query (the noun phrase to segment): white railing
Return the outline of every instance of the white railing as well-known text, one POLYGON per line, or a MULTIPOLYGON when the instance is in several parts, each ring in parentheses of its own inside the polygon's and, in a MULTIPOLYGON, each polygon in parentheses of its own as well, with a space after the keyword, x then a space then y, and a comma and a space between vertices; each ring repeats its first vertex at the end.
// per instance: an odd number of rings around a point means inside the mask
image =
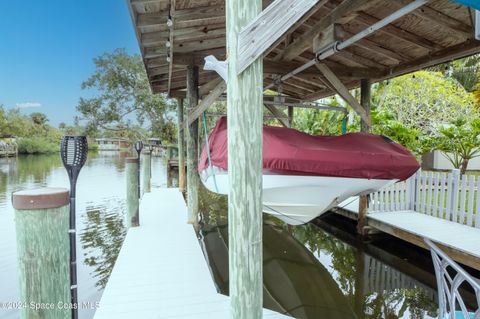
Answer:
POLYGON ((480 180, 480 176, 468 175, 460 176, 459 170, 453 170, 449 173, 443 172, 424 172, 420 171, 406 181, 396 183, 371 194, 370 212, 390 212, 410 210, 474 227, 480 228, 480 180))

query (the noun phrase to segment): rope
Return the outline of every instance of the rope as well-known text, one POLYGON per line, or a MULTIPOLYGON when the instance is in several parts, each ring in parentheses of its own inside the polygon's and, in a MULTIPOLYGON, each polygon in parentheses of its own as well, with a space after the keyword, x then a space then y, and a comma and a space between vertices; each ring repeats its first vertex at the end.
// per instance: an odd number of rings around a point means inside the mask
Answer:
POLYGON ((206 112, 203 112, 203 123, 205 136, 205 140, 207 151, 209 166, 213 178, 215 189, 217 193, 219 192, 214 171, 211 161, 211 156, 208 138, 207 126, 206 119, 206 112))

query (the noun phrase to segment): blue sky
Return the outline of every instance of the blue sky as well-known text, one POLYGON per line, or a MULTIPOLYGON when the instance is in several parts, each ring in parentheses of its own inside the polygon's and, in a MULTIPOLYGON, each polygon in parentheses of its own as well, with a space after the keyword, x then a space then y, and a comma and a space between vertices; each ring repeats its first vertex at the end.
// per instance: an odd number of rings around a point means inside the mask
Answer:
POLYGON ((61 122, 71 124, 76 113, 75 107, 80 96, 88 94, 80 89, 80 85, 94 70, 92 59, 104 53, 119 48, 124 48, 130 53, 138 53, 138 47, 127 6, 125 0, 24 0, 22 1, 0 1, 0 103, 7 108, 22 107, 22 113, 41 112, 47 114, 51 124, 56 126, 61 122))

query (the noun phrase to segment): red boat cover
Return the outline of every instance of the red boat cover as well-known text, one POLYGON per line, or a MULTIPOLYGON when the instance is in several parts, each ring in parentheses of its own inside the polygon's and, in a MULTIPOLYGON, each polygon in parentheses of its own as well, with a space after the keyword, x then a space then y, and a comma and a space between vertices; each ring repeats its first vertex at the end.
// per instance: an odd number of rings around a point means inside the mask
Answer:
MULTIPOLYGON (((394 179, 405 180, 416 172, 419 168, 419 164, 413 155, 404 147, 384 137, 366 133, 352 133, 340 136, 312 136, 292 129, 280 127, 264 126, 263 133, 263 167, 276 173, 292 175, 308 175, 376 179, 394 179)), ((224 116, 217 123, 209 137, 209 142, 212 165, 227 170, 227 120, 224 116)), ((208 154, 204 145, 198 168, 201 172, 208 167, 208 154)))

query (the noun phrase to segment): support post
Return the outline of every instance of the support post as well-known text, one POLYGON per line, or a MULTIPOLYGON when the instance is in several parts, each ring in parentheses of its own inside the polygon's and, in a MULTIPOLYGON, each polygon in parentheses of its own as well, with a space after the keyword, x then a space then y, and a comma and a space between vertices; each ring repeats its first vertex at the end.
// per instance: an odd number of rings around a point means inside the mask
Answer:
POLYGON ((262 319, 263 303, 262 230, 262 142, 263 120, 263 59, 258 59, 237 76, 237 66, 239 58, 238 36, 241 30, 246 25, 262 11, 262 0, 227 0, 226 3, 228 73, 227 99, 228 137, 228 162, 229 192, 228 209, 229 231, 229 272, 230 318, 241 319, 262 319))
POLYGON ((139 191, 137 174, 139 167, 139 159, 131 157, 126 159, 126 176, 127 192, 126 196, 127 202, 127 227, 135 227, 139 226, 139 200, 138 191, 139 191))
POLYGON ((24 319, 33 318, 47 318, 52 319, 71 318, 71 311, 69 307, 71 300, 69 264, 69 237, 68 233, 69 225, 69 190, 62 188, 44 188, 34 190, 20 191, 12 194, 12 202, 15 213, 15 221, 20 289, 20 302, 26 303, 27 307, 21 307, 20 318, 24 319), (53 305, 52 309, 36 309, 29 306, 31 302, 41 305, 53 305), (58 307, 59 303, 65 307, 58 307))
POLYGON ((181 98, 177 100, 177 110, 178 142, 178 162, 179 184, 179 191, 183 193, 185 190, 186 181, 185 170, 185 158, 184 143, 185 145, 184 136, 184 108, 183 101, 185 101, 181 98))
POLYGON ((143 193, 150 193, 151 191, 151 154, 149 153, 146 153, 142 154, 143 159, 142 162, 142 166, 143 184, 142 182, 143 193))
MULTIPOLYGON (((199 176, 197 171, 198 163, 198 119, 195 119, 192 123, 187 126, 187 185, 188 207, 188 223, 195 224, 198 220, 198 200, 199 176)), ((187 67, 187 84, 188 114, 198 105, 198 86, 199 70, 198 66, 191 65, 187 67)))
POLYGON ((294 111, 294 107, 292 106, 288 106, 288 117, 289 127, 292 128, 293 124, 294 111))
MULTIPOLYGON (((357 232, 361 235, 365 235, 366 218, 368 211, 368 199, 367 195, 363 195, 359 197, 359 208, 358 213, 357 232)), ((371 82, 367 79, 361 79, 361 104, 368 118, 370 118, 370 110, 371 88, 371 82)), ((369 132, 370 128, 369 124, 362 119, 361 122, 361 132, 369 132)))

